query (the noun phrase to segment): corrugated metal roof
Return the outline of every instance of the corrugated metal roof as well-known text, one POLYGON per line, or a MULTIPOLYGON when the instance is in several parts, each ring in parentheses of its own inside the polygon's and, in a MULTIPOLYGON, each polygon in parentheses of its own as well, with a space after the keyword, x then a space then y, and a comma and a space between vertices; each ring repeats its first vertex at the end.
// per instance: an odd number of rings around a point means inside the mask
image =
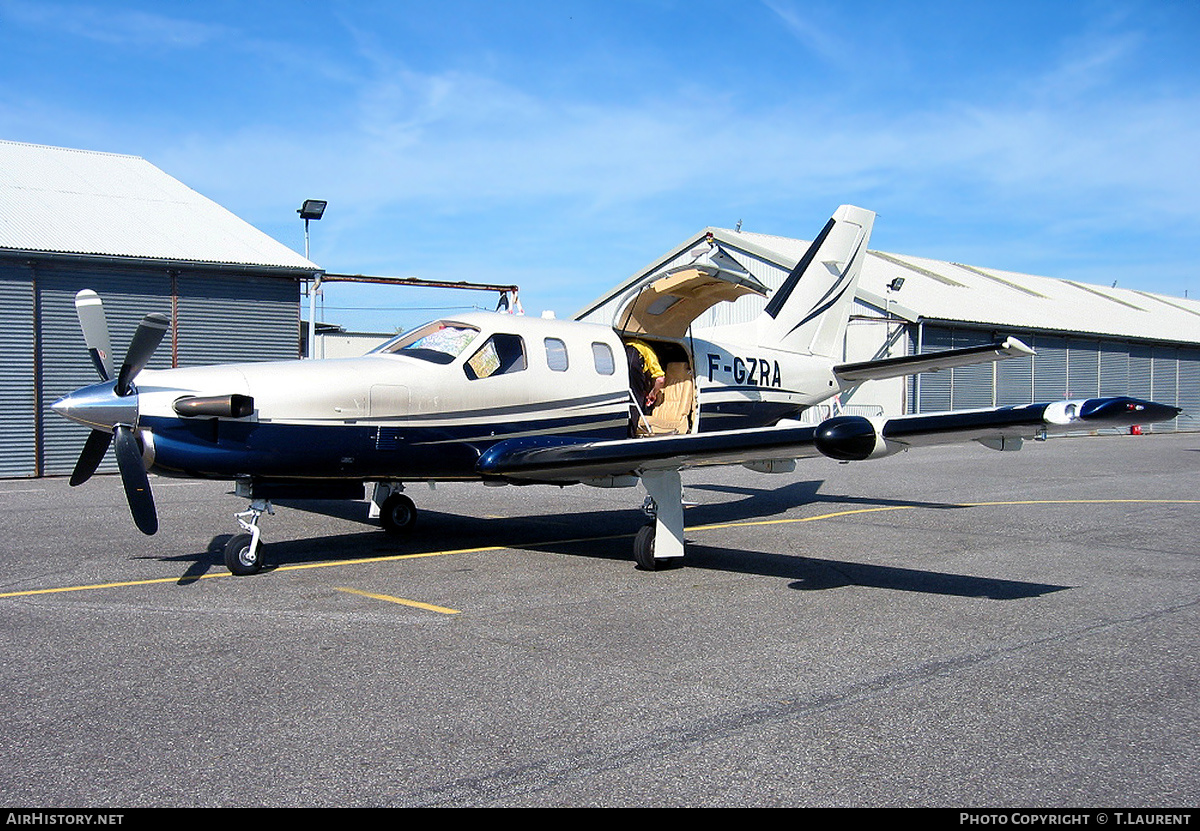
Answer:
POLYGON ((313 263, 139 157, 0 141, 0 248, 26 251, 224 264, 320 271, 313 263))
MULTIPOLYGON (((860 278, 859 298, 881 308, 888 293, 887 287, 897 276, 905 279, 902 289, 889 293, 893 311, 900 307, 924 319, 973 323, 1013 331, 1024 329, 1096 334, 1100 336, 1200 344, 1200 301, 1056 278, 1016 273, 897 254, 870 251, 860 278)), ((742 231, 710 229, 727 250, 735 250, 743 240, 747 251, 759 257, 769 251, 784 275, 809 246, 806 241, 742 231)), ((1113 278, 1119 281, 1122 274, 1114 270, 1113 278)))

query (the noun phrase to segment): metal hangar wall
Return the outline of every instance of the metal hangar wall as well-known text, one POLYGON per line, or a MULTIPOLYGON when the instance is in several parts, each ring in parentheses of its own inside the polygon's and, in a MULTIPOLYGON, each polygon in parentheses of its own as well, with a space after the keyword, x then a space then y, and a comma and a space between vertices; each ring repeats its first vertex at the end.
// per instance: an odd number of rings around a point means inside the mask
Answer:
MULTIPOLYGON (((1020 338, 1037 352, 1036 356, 891 380, 868 382, 807 414, 813 421, 829 416, 837 405, 847 412, 869 415, 943 411, 1124 394, 1147 398, 1184 408, 1180 418, 1153 426, 1155 431, 1200 430, 1200 302, 1127 289, 1003 271, 871 250, 865 261, 845 339, 843 357, 848 363, 987 343, 1010 335, 1020 338)), ((699 250, 717 243, 709 258, 750 273, 772 290, 778 288, 809 245, 806 240, 708 227, 628 279, 627 287, 665 269, 693 260, 699 250)), ((696 321, 695 328, 749 321, 761 313, 767 300, 751 296, 717 306, 696 321)), ((611 304, 593 304, 576 315, 583 320, 610 321, 618 311, 611 304)), ((1118 285, 1124 275, 1113 272, 1118 285)))
MULTIPOLYGON (((7 174, 0 184, 0 349, 7 359, 0 363, 0 478, 70 474, 88 431, 55 415, 48 407, 62 395, 97 380, 75 315, 74 296, 82 288, 94 289, 104 300, 115 360, 119 361, 143 315, 150 312, 168 313, 173 325, 148 366, 153 369, 236 361, 286 359, 298 357, 301 284, 321 269, 138 157, 0 141, 0 167, 7 174)), ((110 453, 101 470, 116 470, 110 453)))

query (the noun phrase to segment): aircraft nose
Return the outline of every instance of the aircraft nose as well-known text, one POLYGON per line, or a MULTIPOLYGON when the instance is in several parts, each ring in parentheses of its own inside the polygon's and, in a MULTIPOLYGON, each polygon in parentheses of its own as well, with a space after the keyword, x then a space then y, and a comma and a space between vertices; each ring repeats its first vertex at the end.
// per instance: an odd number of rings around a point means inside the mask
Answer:
POLYGON ((110 432, 116 424, 136 425, 138 414, 137 395, 123 396, 116 395, 112 381, 102 383, 79 389, 59 399, 51 405, 51 409, 60 416, 80 424, 110 432))

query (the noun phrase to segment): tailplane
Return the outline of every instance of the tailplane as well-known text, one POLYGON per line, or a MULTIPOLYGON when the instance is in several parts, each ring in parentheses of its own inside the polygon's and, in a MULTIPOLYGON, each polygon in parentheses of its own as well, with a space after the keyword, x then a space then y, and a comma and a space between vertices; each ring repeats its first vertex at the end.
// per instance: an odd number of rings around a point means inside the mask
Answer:
POLYGON ((874 212, 845 204, 837 210, 777 291, 772 296, 758 322, 759 343, 793 352, 838 358, 842 353, 844 333, 875 217, 874 212))

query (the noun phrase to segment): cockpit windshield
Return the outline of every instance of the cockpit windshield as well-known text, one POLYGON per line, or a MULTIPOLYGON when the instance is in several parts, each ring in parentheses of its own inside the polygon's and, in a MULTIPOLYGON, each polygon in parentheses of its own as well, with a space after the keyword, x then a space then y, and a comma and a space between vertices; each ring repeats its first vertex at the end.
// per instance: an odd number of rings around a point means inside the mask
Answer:
POLYGON ((403 334, 372 350, 376 354, 395 354, 419 359, 441 364, 449 364, 466 349, 479 333, 477 328, 446 321, 438 321, 403 334))

